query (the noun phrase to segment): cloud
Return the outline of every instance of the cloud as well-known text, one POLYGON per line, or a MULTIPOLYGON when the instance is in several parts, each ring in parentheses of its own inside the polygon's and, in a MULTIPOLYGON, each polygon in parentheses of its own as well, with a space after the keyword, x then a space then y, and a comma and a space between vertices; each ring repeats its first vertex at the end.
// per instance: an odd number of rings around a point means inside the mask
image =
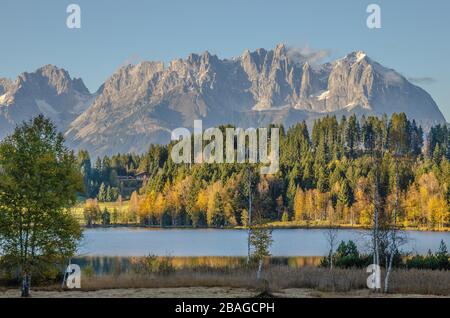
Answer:
POLYGON ((295 63, 299 63, 301 64, 307 62, 310 64, 320 64, 323 60, 331 55, 331 51, 326 49, 317 50, 313 49, 308 46, 303 47, 287 47, 287 57, 295 63))
POLYGON ((432 77, 408 77, 408 80, 413 83, 418 84, 432 84, 436 82, 436 79, 432 77))
POLYGON ((393 84, 402 84, 405 80, 403 76, 402 76, 398 73, 392 70, 389 70, 384 73, 384 77, 387 82, 393 84))
POLYGON ((134 65, 139 64, 139 63, 144 61, 143 57, 142 59, 138 54, 132 54, 121 64, 119 68, 130 65, 134 65))

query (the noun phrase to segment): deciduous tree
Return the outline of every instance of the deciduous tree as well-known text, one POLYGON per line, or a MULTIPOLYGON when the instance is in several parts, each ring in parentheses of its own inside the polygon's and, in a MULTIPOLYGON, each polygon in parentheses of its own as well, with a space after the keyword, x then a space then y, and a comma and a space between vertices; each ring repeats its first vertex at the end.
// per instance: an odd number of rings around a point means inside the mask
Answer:
POLYGON ((57 133, 55 126, 47 119, 42 116, 38 116, 32 120, 16 128, 12 135, 8 136, 0 144, 0 243, 2 255, 15 265, 22 278, 22 296, 29 296, 31 277, 42 264, 62 260, 73 255, 76 250, 77 244, 81 236, 81 230, 79 224, 70 213, 69 209, 75 204, 77 193, 83 191, 83 180, 77 166, 75 156, 64 145, 64 139, 62 135, 57 133))

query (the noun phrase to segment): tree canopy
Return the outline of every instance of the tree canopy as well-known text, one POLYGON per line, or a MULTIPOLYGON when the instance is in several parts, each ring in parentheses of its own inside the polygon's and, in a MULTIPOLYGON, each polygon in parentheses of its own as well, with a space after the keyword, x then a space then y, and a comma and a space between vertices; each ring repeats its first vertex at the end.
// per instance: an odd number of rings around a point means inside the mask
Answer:
POLYGON ((5 138, 0 144, 0 239, 2 259, 19 270, 23 279, 22 296, 28 296, 31 276, 38 268, 61 260, 72 255, 76 251, 77 243, 81 236, 81 231, 79 226, 68 210, 75 204, 78 192, 83 191, 82 178, 77 168, 75 156, 65 147, 62 135, 57 133, 55 127, 49 120, 39 116, 15 129, 12 135, 5 138))

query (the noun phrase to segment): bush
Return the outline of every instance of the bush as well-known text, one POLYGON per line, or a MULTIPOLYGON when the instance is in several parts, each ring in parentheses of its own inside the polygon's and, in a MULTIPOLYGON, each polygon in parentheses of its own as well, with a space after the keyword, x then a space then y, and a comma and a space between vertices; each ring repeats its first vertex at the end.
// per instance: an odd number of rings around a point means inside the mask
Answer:
MULTIPOLYGON (((365 267, 371 264, 371 256, 369 255, 360 254, 355 243, 351 240, 346 243, 343 241, 341 242, 336 251, 332 256, 334 266, 338 268, 350 268, 354 267, 359 268, 365 267)), ((323 267, 330 267, 330 260, 328 256, 322 259, 320 266, 323 267)))
MULTIPOLYGON (((60 259, 54 258, 45 258, 39 257, 39 261, 36 266, 36 270, 32 278, 35 285, 45 285, 61 281, 63 277, 64 269, 64 261, 60 259)), ((13 258, 6 256, 2 256, 4 257, 0 257, 0 285, 17 286, 20 282, 20 272, 13 258)))
POLYGON ((440 247, 436 253, 428 252, 428 255, 425 256, 417 255, 408 260, 407 260, 406 264, 407 268, 423 269, 440 270, 450 270, 450 262, 449 258, 450 256, 447 250, 446 244, 441 239, 440 247))
POLYGON ((175 268, 173 265, 171 257, 160 257, 151 254, 147 256, 142 258, 141 258, 134 264, 132 268, 135 273, 140 274, 147 274, 154 273, 158 274, 167 275, 175 272, 175 268))
POLYGON ((95 273, 95 270, 93 266, 92 265, 88 265, 83 268, 83 276, 89 279, 93 277, 95 273))

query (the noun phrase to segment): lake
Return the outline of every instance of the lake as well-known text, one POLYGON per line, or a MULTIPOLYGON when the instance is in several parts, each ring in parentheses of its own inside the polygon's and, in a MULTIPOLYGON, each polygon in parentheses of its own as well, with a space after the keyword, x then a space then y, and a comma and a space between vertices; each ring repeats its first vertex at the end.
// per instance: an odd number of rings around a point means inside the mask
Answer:
MULTIPOLYGON (((84 238, 78 250, 78 256, 145 256, 151 254, 161 256, 247 256, 247 231, 234 229, 162 229, 124 228, 107 228, 85 229, 84 238)), ((328 254, 328 246, 326 238, 326 229, 275 229, 273 233, 273 244, 270 251, 273 256, 323 256, 328 254)), ((450 232, 407 231, 408 243, 401 248, 403 251, 424 254, 430 249, 434 251, 438 248, 442 238, 450 249, 450 232)), ((340 229, 338 233, 338 241, 353 240, 361 251, 368 251, 370 244, 369 232, 365 230, 349 229, 340 229)))

